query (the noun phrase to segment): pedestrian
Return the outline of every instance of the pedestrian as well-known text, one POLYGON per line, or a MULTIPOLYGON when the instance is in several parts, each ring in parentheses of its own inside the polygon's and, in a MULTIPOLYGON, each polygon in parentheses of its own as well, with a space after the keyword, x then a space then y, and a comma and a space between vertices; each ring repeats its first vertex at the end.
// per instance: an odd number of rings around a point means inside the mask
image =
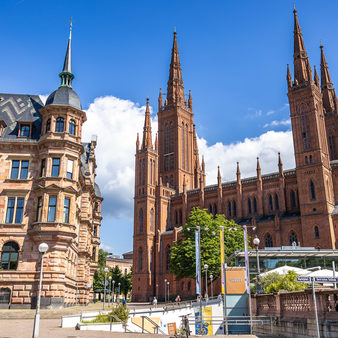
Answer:
POLYGON ((157 299, 155 296, 153 299, 153 307, 156 308, 157 308, 157 299))
POLYGON ((123 306, 126 306, 126 300, 124 298, 122 302, 123 306))

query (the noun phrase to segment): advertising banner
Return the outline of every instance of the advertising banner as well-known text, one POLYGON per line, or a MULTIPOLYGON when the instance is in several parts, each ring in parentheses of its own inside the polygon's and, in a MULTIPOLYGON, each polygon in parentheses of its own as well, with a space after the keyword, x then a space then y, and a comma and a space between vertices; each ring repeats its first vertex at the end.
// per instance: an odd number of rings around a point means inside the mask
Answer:
POLYGON ((224 231, 222 228, 220 231, 220 240, 221 264, 221 292, 224 296, 225 292, 225 265, 224 248, 224 231))
POLYGON ((199 231, 196 230, 195 233, 195 246, 196 264, 196 294, 202 295, 201 294, 201 277, 200 272, 201 274, 200 257, 200 244, 199 231))

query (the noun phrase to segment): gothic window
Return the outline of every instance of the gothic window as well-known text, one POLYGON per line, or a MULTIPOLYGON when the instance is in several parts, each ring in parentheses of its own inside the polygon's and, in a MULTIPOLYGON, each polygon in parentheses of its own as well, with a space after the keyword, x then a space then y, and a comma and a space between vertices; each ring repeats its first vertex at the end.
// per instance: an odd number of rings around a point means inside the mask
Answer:
POLYGON ((170 266, 170 248, 169 244, 166 248, 166 271, 169 272, 170 266))
POLYGON ((139 173, 139 185, 141 185, 142 181, 141 183, 142 177, 142 160, 140 160, 139 163, 139 169, 138 167, 139 173))
POLYGON ((265 247, 273 247, 273 241, 272 236, 268 233, 267 235, 266 233, 265 240, 265 247))
POLYGON ((214 204, 214 212, 213 213, 215 217, 217 213, 217 206, 218 205, 214 204))
POLYGON ((143 211, 142 207, 139 211, 139 231, 142 232, 143 232, 143 211))
POLYGON ((254 213, 257 213, 257 202, 256 197, 254 197, 253 202, 254 213))
POLYGON ((170 123, 169 140, 169 153, 174 152, 174 127, 172 122, 170 123))
POLYGON ((249 197, 248 199, 248 213, 251 214, 252 212, 251 201, 249 197))
POLYGON ((331 159, 334 159, 336 156, 335 145, 334 141, 334 137, 333 135, 329 135, 328 140, 329 140, 328 144, 329 142, 329 149, 331 157, 331 159))
POLYGON ((165 156, 164 159, 164 171, 169 171, 169 156, 165 156))
POLYGON ((228 217, 231 218, 231 203, 229 200, 228 205, 228 217))
POLYGON ((174 182, 173 175, 171 175, 170 178, 170 187, 174 188, 172 187, 174 187, 174 182))
POLYGON ((182 215, 182 211, 180 208, 179 213, 179 221, 180 223, 178 224, 182 225, 183 221, 182 215))
POLYGON ((169 128, 167 123, 165 126, 165 154, 169 153, 169 128))
POLYGON ((72 119, 69 121, 69 131, 68 129, 69 134, 74 135, 75 135, 76 125, 75 121, 72 119))
POLYGON ((296 206, 296 195, 294 191, 292 189, 291 194, 291 204, 292 208, 295 208, 296 206))
POLYGON ((153 248, 151 248, 150 253, 150 258, 149 263, 150 267, 149 268, 151 273, 153 269, 153 248))
POLYGON ((165 184, 166 187, 168 183, 168 176, 165 176, 164 182, 165 184))
POLYGON ((138 271, 141 272, 142 272, 143 268, 143 251, 141 247, 140 247, 138 251, 138 271))
POLYGON ((18 261, 19 245, 15 242, 11 241, 13 242, 7 242, 7 243, 3 245, 2 249, 1 262, 1 269, 6 270, 16 270, 18 265, 18 261))
POLYGON ((178 213, 176 209, 175 214, 175 224, 178 225, 179 224, 178 221, 178 213))
POLYGON ((145 160, 143 160, 142 163, 142 183, 144 186, 145 182, 145 160))
POLYGON ((295 245, 298 245, 298 241, 296 233, 293 231, 292 230, 289 236, 289 242, 291 246, 293 246, 295 242, 295 245))
POLYGON ((312 180, 310 182, 310 189, 311 199, 314 200, 316 199, 315 190, 314 184, 312 180))
POLYGON ((181 291, 185 291, 184 290, 185 283, 183 281, 181 284, 181 291))
POLYGON ((269 195, 269 210, 272 211, 273 209, 273 200, 271 195, 269 195))
POLYGON ((60 117, 59 116, 56 120, 56 124, 55 131, 58 132, 63 132, 64 130, 64 118, 60 117))
POLYGON ((188 282, 188 288, 187 286, 189 292, 191 289, 191 281, 188 282))
POLYGON ((279 201, 278 194, 275 194, 275 209, 278 210, 279 210, 279 201))
POLYGON ((46 133, 50 131, 51 127, 51 119, 49 118, 46 123, 46 133))
POLYGON ((181 160, 182 164, 181 165, 182 169, 185 169, 185 156, 184 151, 185 147, 184 144, 185 146, 184 138, 185 140, 184 135, 184 124, 182 121, 181 136, 181 160))
POLYGON ((233 201, 233 216, 236 217, 237 216, 237 212, 236 201, 233 201))
POLYGON ((305 105, 302 105, 300 108, 300 114, 301 128, 302 136, 304 151, 306 151, 310 149, 311 148, 310 139, 310 134, 308 118, 305 105))
POLYGON ((320 238, 319 234, 319 230, 318 226, 315 226, 314 229, 315 239, 319 239, 320 238))
POLYGON ((170 170, 173 170, 174 168, 174 156, 175 155, 171 154, 169 156, 169 166, 170 170))
POLYGON ((185 134, 185 169, 188 170, 189 170, 188 163, 188 125, 186 125, 185 134))
POLYGON ((153 232, 154 230, 154 209, 152 208, 150 212, 150 231, 153 232))

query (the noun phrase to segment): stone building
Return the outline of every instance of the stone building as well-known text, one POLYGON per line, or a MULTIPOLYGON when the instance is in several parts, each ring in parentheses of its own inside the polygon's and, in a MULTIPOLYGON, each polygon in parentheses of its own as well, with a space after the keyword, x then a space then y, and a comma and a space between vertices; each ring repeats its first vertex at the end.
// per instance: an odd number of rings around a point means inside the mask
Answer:
POLYGON ((133 250, 134 254, 133 295, 135 301, 144 301, 156 295, 164 299, 165 289, 164 279, 170 282, 170 293, 185 297, 195 293, 195 282, 190 279, 175 281, 173 275, 169 273, 169 256, 171 246, 177 239, 192 207, 206 208, 212 214, 221 213, 240 224, 251 224, 257 228, 250 234, 261 239, 261 247, 279 247, 293 244, 318 248, 335 248, 337 232, 336 221, 338 194, 338 107, 336 95, 330 77, 322 46, 321 47, 321 82, 315 68, 313 76, 296 13, 294 10, 294 78, 287 67, 287 84, 294 145, 296 168, 284 171, 281 156, 276 154, 276 165, 277 171, 267 175, 262 175, 259 161, 257 157, 257 176, 242 180, 239 163, 237 163, 237 181, 223 183, 218 169, 217 185, 207 186, 205 180, 205 163, 200 161, 195 128, 193 120, 193 103, 190 90, 187 102, 185 98, 176 32, 174 36, 166 99, 163 101, 161 90, 158 99, 158 132, 153 146, 149 104, 147 100, 142 142, 137 136, 135 166, 134 235, 133 250))
POLYGON ((106 258, 106 265, 112 269, 113 269, 117 266, 121 270, 122 274, 127 274, 131 272, 133 264, 132 256, 131 254, 131 258, 129 253, 127 253, 122 255, 122 258, 118 255, 109 254, 106 258))
POLYGON ((46 242, 49 248, 45 256, 41 307, 59 307, 68 306, 75 303, 86 304, 92 299, 92 281, 97 265, 101 215, 101 205, 102 199, 99 188, 95 181, 96 159, 95 161, 96 136, 88 143, 82 143, 82 126, 86 119, 86 114, 82 109, 79 97, 72 88, 73 75, 71 69, 71 35, 70 35, 63 69, 60 74, 61 84, 57 90, 50 94, 45 106, 37 95, 0 94, 0 243, 1 257, 0 280, 0 306, 7 308, 28 308, 35 307, 39 276, 41 255, 38 250, 39 243, 46 242))

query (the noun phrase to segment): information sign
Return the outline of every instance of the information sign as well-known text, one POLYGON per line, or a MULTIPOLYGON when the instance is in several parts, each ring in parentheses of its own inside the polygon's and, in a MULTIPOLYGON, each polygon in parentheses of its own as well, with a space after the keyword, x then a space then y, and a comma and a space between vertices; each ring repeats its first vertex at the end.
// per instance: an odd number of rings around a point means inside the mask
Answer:
POLYGON ((297 279, 298 282, 312 282, 312 279, 314 282, 321 283, 338 283, 338 278, 328 277, 314 277, 298 276, 297 279))

